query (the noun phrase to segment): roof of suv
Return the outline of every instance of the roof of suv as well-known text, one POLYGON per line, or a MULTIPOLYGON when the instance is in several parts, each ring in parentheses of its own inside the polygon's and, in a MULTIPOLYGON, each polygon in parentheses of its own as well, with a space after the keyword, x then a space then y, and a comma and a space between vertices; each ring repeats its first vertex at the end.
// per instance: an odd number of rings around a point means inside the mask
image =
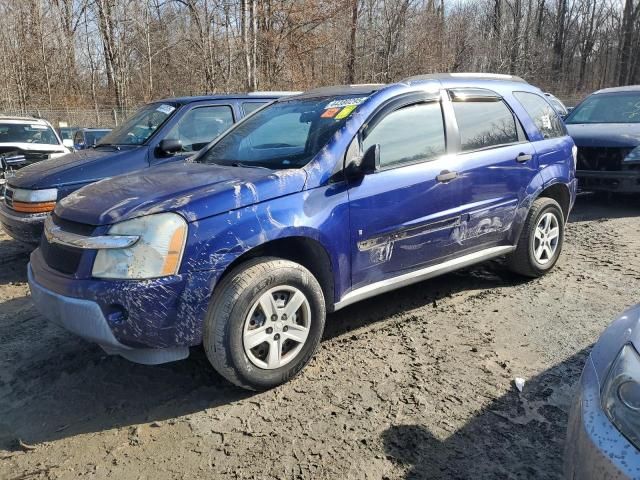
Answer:
POLYGON ((596 91, 594 94, 612 93, 635 92, 640 92, 640 85, 631 85, 629 86, 624 86, 607 88, 596 91))
POLYGON ((439 84, 446 88, 449 87, 448 83, 469 83, 469 86, 476 82, 481 83, 488 81, 500 82, 504 84, 513 83, 529 85, 525 80, 517 76, 488 73, 436 73, 409 77, 395 83, 385 84, 364 84, 342 85, 322 87, 310 90, 294 97, 298 99, 335 96, 344 95, 370 95, 377 91, 391 86, 397 84, 419 82, 439 84))
POLYGON ((252 92, 248 93, 208 95, 196 96, 172 97, 156 100, 150 103, 168 102, 184 104, 201 101, 218 100, 222 100, 226 99, 231 100, 235 100, 239 99, 244 100, 273 100, 284 96, 288 96, 297 94, 301 92, 293 92, 276 91, 272 92, 252 92))
POLYGON ((401 82, 408 82, 422 80, 436 80, 445 81, 450 80, 454 81, 461 80, 470 80, 485 81, 489 80, 498 81, 504 81, 524 83, 529 83, 520 77, 506 74, 486 73, 460 72, 458 73, 439 73, 420 75, 409 77, 402 80, 401 82))

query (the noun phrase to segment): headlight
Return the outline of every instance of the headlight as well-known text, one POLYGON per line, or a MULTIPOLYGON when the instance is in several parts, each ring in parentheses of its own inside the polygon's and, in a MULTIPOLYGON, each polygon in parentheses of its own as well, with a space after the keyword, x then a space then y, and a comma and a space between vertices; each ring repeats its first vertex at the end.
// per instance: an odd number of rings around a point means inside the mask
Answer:
POLYGON ((638 448, 640 448, 640 356, 632 345, 627 344, 622 349, 613 364, 605 382, 602 392, 602 406, 609 419, 628 440, 638 448))
POLYGON ((640 146, 635 148, 624 158, 624 163, 640 163, 640 146))
POLYGON ((92 270, 92 276, 99 278, 128 279, 143 279, 160 277, 176 274, 179 268, 185 244, 187 233, 187 222, 180 216, 173 213, 161 213, 138 218, 126 221, 113 225, 108 231, 108 235, 130 235, 140 237, 136 243, 127 248, 98 250, 92 270))
POLYGON ((25 213, 46 213, 54 210, 58 192, 57 189, 47 189, 37 190, 17 189, 9 188, 12 193, 11 198, 12 200, 11 205, 14 211, 25 213))

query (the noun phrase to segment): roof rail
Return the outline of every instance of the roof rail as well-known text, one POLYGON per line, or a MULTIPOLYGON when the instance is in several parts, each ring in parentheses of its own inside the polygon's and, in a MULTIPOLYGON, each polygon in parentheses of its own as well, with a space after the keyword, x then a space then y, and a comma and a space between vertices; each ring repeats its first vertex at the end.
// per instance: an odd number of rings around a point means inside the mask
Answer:
POLYGON ((460 72, 458 73, 437 73, 414 76, 403 79, 401 82, 406 82, 420 80, 435 80, 458 79, 498 80, 518 82, 525 83, 529 83, 520 77, 506 74, 488 73, 460 72))

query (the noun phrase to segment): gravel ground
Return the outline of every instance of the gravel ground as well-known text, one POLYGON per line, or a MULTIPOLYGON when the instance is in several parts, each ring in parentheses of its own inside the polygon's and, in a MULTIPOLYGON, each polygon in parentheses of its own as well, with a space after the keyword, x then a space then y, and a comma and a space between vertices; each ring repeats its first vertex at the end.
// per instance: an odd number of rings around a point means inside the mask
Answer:
POLYGON ((0 479, 71 478, 82 476, 123 479, 216 478, 430 478, 560 478, 568 405, 589 348, 615 314, 640 300, 640 200, 626 197, 607 201, 581 195, 568 226, 564 253, 554 271, 542 279, 525 281, 506 272, 500 262, 493 262, 412 286, 358 304, 330 316, 324 342, 309 366, 293 382, 265 393, 252 394, 230 386, 209 367, 202 350, 194 349, 189 360, 155 367, 136 365, 105 353, 45 321, 32 306, 26 281, 27 250, 0 234, 0 479), (516 375, 527 380, 522 394, 512 384, 516 375))

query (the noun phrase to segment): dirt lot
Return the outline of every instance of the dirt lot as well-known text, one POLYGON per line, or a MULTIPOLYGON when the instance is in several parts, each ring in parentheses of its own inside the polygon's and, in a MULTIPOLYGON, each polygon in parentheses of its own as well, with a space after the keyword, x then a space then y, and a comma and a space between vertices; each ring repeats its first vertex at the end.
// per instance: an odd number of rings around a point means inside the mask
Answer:
POLYGON ((325 340, 312 363, 291 383, 266 393, 251 394, 230 386, 210 369, 202 351, 196 349, 187 361, 153 367, 136 365, 106 354, 47 322, 33 309, 25 282, 28 251, 0 235, 0 479, 93 477, 122 479, 219 478, 559 478, 568 404, 589 348, 606 325, 622 309, 640 301, 640 201, 626 198, 608 202, 582 195, 569 223, 564 254, 554 272, 540 280, 524 281, 507 273, 498 262, 452 274, 354 305, 330 317, 325 340), (520 395, 512 383, 516 375, 528 379, 520 395), (19 448, 19 440, 34 449, 19 448))

